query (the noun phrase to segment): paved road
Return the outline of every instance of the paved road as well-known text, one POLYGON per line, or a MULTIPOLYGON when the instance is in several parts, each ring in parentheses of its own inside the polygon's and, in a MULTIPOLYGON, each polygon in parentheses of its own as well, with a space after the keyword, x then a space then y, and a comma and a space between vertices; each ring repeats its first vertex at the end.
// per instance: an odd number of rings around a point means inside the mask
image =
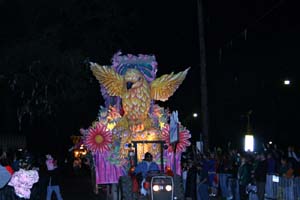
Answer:
MULTIPOLYGON (((106 192, 105 188, 103 189, 99 189, 99 193, 96 195, 93 191, 93 189, 90 176, 86 173, 87 174, 81 174, 77 176, 73 174, 64 175, 63 178, 61 187, 62 193, 64 200, 111 200, 111 198, 106 198, 106 192)), ((214 197, 216 198, 211 198, 211 200, 216 200, 222 198, 214 197)), ((53 196, 52 200, 55 199, 53 194, 53 196)))
POLYGON ((62 182, 61 188, 63 197, 64 200, 106 200, 106 196, 104 192, 104 191, 99 190, 99 194, 98 195, 94 194, 93 190, 90 176, 86 174, 82 174, 78 176, 72 175, 64 175, 62 182))

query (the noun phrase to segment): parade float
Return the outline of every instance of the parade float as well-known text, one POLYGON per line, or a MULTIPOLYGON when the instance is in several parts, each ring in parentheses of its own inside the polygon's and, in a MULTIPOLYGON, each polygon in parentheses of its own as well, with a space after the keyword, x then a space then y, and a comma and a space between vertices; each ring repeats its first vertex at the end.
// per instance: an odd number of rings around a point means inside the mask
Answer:
POLYGON ((162 172, 166 169, 172 169, 175 174, 181 175, 181 153, 185 151, 186 147, 190 145, 189 138, 191 137, 189 131, 178 121, 178 112, 173 112, 158 105, 156 101, 167 101, 174 93, 182 83, 188 73, 188 69, 177 73, 169 73, 156 78, 157 68, 157 63, 154 55, 123 55, 119 52, 112 57, 112 65, 108 66, 104 66, 94 63, 90 63, 90 68, 93 74, 100 84, 101 89, 101 93, 105 101, 105 105, 100 106, 99 113, 97 118, 88 129, 80 129, 84 145, 88 150, 92 158, 92 163, 96 188, 100 185, 117 184, 122 176, 126 176, 135 164, 142 161, 143 157, 146 152, 151 152, 153 159, 160 167, 162 172))

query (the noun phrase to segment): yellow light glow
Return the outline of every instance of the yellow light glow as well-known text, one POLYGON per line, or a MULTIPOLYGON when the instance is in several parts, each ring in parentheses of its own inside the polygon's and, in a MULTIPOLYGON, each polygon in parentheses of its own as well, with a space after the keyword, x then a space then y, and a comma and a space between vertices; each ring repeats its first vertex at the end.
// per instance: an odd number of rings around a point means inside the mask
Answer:
POLYGON ((165 123, 163 122, 159 122, 159 125, 161 129, 164 127, 165 123))
POLYGON ((77 151, 74 151, 74 157, 78 157, 79 155, 79 151, 75 150, 77 151))
POLYGON ((148 136, 147 134, 147 139, 148 141, 152 141, 157 137, 153 134, 150 134, 148 136))
POLYGON ((84 150, 80 153, 84 156, 88 153, 86 152, 88 151, 84 150))
POLYGON ((113 130, 116 125, 116 123, 114 122, 109 123, 107 125, 107 129, 112 130, 113 130))

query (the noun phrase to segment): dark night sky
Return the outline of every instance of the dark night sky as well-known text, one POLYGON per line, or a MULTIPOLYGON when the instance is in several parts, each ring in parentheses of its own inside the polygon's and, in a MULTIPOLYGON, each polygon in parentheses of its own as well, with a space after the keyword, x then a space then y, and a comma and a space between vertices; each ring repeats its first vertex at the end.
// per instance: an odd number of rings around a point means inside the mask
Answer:
MULTIPOLYGON (((1 107, 0 134, 27 134, 34 145, 50 143, 55 140, 66 141, 70 135, 77 134, 80 127, 88 127, 97 116, 98 108, 103 102, 97 82, 84 64, 84 60, 88 58, 101 64, 109 64, 113 54, 119 50, 125 53, 140 54, 154 54, 158 62, 158 76, 166 73, 181 71, 190 65, 191 69, 185 81, 167 103, 159 104, 179 111, 181 120, 195 135, 201 131, 200 119, 192 120, 191 113, 200 111, 200 68, 196 0, 184 2, 170 1, 133 1, 129 2, 104 0, 25 1, 19 0, 0 0, 0 63, 1 107), (17 110, 32 111, 31 118, 25 113, 22 123, 22 129, 18 130, 17 110), (18 81, 12 90, 13 80, 18 81), (32 95, 33 87, 37 92, 32 95), (44 92, 47 85, 47 96, 44 92)), ((298 57, 300 41, 299 15, 293 2, 276 0, 253 1, 229 0, 231 1, 211 0, 204 2, 204 9, 207 56, 208 95, 211 142, 214 145, 230 140, 240 141, 246 124, 245 115, 249 110, 253 111, 251 122, 256 135, 266 141, 271 139, 281 144, 292 143, 291 138, 297 135, 297 112, 299 108, 299 76, 297 70, 299 63, 298 57), (290 78, 292 84, 287 87, 281 83, 286 78, 290 78)))

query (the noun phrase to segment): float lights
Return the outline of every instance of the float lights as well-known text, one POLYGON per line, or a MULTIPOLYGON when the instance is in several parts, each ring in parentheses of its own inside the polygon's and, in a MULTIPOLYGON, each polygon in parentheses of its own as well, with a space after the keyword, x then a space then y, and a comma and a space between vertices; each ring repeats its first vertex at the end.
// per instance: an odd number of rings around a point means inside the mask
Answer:
POLYGON ((172 190, 172 186, 170 185, 166 185, 165 187, 166 191, 171 191, 172 190))
POLYGON ((196 118, 198 117, 198 113, 193 113, 193 117, 196 118))
POLYGON ((159 185, 154 185, 153 187, 153 191, 157 192, 157 191, 161 190, 160 189, 159 185))
POLYGON ((244 150, 247 151, 253 152, 254 150, 254 136, 252 135, 245 135, 245 143, 244 150))

